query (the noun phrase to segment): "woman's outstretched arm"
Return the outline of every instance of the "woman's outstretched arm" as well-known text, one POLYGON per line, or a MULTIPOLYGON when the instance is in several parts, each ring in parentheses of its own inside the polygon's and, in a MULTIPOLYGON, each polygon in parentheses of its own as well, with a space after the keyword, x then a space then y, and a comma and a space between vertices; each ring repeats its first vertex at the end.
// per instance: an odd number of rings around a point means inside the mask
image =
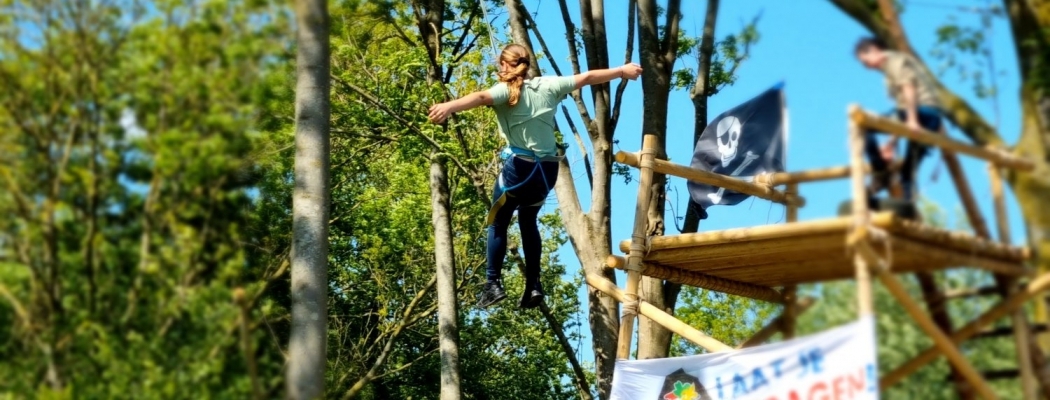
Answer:
POLYGON ((437 104, 430 107, 428 117, 431 122, 441 124, 452 114, 458 112, 472 109, 481 106, 493 105, 493 98, 487 90, 472 93, 456 100, 437 104))
POLYGON ((576 90, 586 86, 605 83, 618 78, 624 78, 633 80, 642 74, 642 69, 638 64, 630 63, 617 68, 609 69, 591 70, 580 74, 574 75, 576 90))

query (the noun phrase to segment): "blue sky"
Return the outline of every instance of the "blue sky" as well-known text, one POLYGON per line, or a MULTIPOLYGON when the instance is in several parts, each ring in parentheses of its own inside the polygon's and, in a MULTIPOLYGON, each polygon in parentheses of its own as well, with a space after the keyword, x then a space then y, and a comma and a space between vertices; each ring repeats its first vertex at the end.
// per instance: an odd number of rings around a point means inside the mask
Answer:
MULTIPOLYGON (((711 117, 760 93, 783 79, 791 124, 787 166, 790 171, 844 165, 849 161, 846 152, 846 108, 851 102, 881 113, 894 105, 886 95, 880 74, 864 69, 852 56, 853 44, 867 32, 827 1, 748 0, 722 1, 716 35, 719 39, 738 31, 756 15, 761 14, 758 26, 762 39, 751 50, 751 58, 738 69, 739 81, 710 100, 711 117)), ((931 66, 936 64, 929 52, 936 46, 936 28, 953 18, 961 25, 978 26, 978 16, 960 8, 986 5, 984 1, 936 0, 916 2, 906 0, 902 21, 913 46, 931 66)), ((998 78, 1003 136, 1009 144, 1015 142, 1019 133, 1018 74, 1007 20, 995 20, 993 41, 995 65, 1004 72, 998 78)), ((785 208, 757 198, 735 206, 709 208, 710 218, 701 222, 700 230, 707 231, 782 222, 785 208)), ((667 144, 670 160, 687 164, 692 150, 693 108, 685 90, 671 93, 668 120, 667 144)), ((839 181, 803 185, 800 190, 808 205, 799 211, 801 221, 834 216, 839 203, 849 196, 848 181, 839 181)), ((528 10, 538 13, 537 22, 562 71, 570 71, 562 21, 556 0, 525 0, 528 10)), ((936 182, 930 179, 940 160, 936 153, 922 165, 918 182, 923 196, 945 208, 955 225, 961 205, 943 166, 936 182)), ((640 80, 628 85, 616 138, 622 151, 636 151, 640 148, 642 99, 640 80)), ((612 228, 614 244, 630 236, 637 186, 615 178, 612 190, 612 228)), ((621 1, 605 2, 610 57, 616 67, 624 54, 626 30, 626 8, 621 1)), ((994 220, 985 163, 963 156, 961 160, 987 219, 994 220)), ((975 97, 970 83, 961 81, 956 73, 947 73, 941 78, 993 122, 992 103, 975 97)), ((685 0, 681 27, 693 36, 700 32, 706 1, 685 0)), ((1008 195, 1010 223, 1015 243, 1024 240, 1023 222, 1012 195, 1008 195)), ((674 208, 686 206, 685 182, 675 177, 671 182, 678 194, 668 192, 674 208)), ((561 248, 560 257, 569 267, 569 273, 575 275, 580 267, 570 246, 561 248)), ((582 166, 577 162, 573 171, 581 194, 589 193, 582 166)), ((587 339, 579 355, 587 362, 594 358, 587 339)), ((570 10, 578 27, 578 3, 569 1, 570 10)), ((575 141, 571 141, 570 160, 580 160, 575 141)), ((555 212, 557 205, 553 194, 544 211, 555 212)), ((580 287, 581 303, 586 304, 585 288, 580 287)), ((582 198, 584 209, 589 208, 589 195, 582 198)), ((620 273, 617 281, 622 285, 625 277, 620 273)), ((953 129, 951 135, 958 138, 962 135, 953 129)), ((668 235, 678 233, 669 225, 668 235)), ((543 69, 550 71, 547 62, 542 62, 543 69)))

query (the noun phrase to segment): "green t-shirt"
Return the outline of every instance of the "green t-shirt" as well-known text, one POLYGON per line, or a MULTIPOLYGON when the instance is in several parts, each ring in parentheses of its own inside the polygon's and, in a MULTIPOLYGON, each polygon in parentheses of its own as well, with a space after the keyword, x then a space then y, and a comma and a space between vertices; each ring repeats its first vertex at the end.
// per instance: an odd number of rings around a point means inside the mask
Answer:
POLYGON ((493 99, 493 107, 496 113, 501 134, 510 146, 533 151, 538 157, 555 156, 557 151, 557 143, 554 133, 554 122, 557 104, 575 88, 575 79, 571 77, 561 77, 553 76, 533 78, 525 81, 522 86, 518 103, 514 106, 508 105, 509 89, 505 83, 497 84, 488 91, 493 99))

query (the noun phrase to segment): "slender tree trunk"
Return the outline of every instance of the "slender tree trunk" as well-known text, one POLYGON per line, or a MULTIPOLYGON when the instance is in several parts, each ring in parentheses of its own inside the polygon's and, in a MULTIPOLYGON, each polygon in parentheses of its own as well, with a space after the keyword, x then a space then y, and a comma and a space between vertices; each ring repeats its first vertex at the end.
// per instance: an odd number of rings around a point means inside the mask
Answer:
MULTIPOLYGON (((612 134, 609 130, 611 111, 609 105, 609 84, 591 86, 595 117, 587 127, 594 151, 593 184, 591 190, 591 210, 585 214, 581 208, 570 166, 564 159, 560 164, 559 177, 555 190, 563 220, 571 243, 584 271, 599 274, 615 282, 615 274, 604 263, 612 248, 609 199, 612 170, 612 134)), ((596 384, 600 398, 608 398, 610 392, 619 330, 619 307, 617 301, 588 286, 588 320, 592 335, 592 346, 595 356, 596 384)), ((601 0, 580 0, 581 26, 589 69, 608 68, 607 43, 604 27, 604 8, 601 0)), ((505 0, 513 40, 536 55, 527 31, 527 11, 520 0, 505 0)), ((575 37, 565 0, 560 0, 562 15, 567 27, 570 43, 575 44, 575 37)), ((529 75, 536 76, 541 75, 538 62, 532 62, 529 75)), ((570 49, 575 68, 576 48, 574 44, 570 49)), ((574 93, 574 99, 579 99, 579 93, 574 93)))
POLYGON ((298 400, 321 398, 324 394, 327 329, 327 265, 328 245, 330 144, 329 139, 330 109, 330 80, 329 19, 326 0, 297 0, 295 4, 297 20, 297 44, 296 119, 293 208, 293 239, 291 253, 291 329, 289 341, 289 364, 286 377, 288 397, 298 400))
MULTIPOLYGON (((438 302, 438 326, 441 382, 440 389, 440 400, 458 400, 461 395, 459 368, 459 341, 454 244, 451 223, 451 206, 446 157, 439 154, 432 154, 430 163, 430 188, 432 200, 432 218, 434 229, 437 292, 438 302)), ((445 5, 443 0, 414 1, 414 6, 417 10, 417 23, 422 41, 428 53, 429 62, 427 81, 430 85, 441 84, 443 75, 440 59, 441 51, 441 35, 443 30, 445 5)))
MULTIPOLYGON (((690 93, 690 97, 694 107, 694 124, 693 142, 694 149, 708 123, 708 100, 711 93, 710 69, 714 50, 714 38, 719 4, 719 0, 708 0, 701 40, 697 57, 698 61, 697 79, 690 93)), ((693 203, 691 198, 687 200, 689 205, 686 209, 682 233, 695 233, 699 230, 700 214, 693 209, 693 203)))
MULTIPOLYGON (((638 23, 639 45, 641 52, 641 64, 644 70, 642 78, 643 99, 643 134, 654 134, 658 136, 659 159, 666 159, 667 110, 671 77, 677 54, 678 24, 680 17, 680 0, 668 0, 666 12, 667 20, 662 28, 657 23, 658 14, 656 0, 638 0, 638 23)), ((668 356, 672 336, 671 332, 647 318, 639 318, 638 350, 637 359, 662 358, 668 356)), ((672 315, 680 289, 680 285, 653 278, 643 277, 640 287, 642 299, 672 315)), ((665 230, 664 215, 666 176, 655 173, 651 189, 654 194, 649 206, 647 234, 651 236, 663 235, 665 230)))
POLYGON ((434 155, 431 160, 430 171, 430 187, 432 199, 432 215, 435 232, 435 257, 437 269, 438 321, 441 374, 440 400, 458 400, 460 396, 458 315, 457 304, 454 253, 447 169, 442 156, 434 155))

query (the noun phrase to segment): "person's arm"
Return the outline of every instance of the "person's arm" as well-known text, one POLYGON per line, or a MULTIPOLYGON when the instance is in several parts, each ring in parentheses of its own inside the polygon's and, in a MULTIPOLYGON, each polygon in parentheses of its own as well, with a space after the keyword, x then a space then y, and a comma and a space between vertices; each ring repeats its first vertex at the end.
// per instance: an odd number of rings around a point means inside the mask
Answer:
POLYGON ((622 66, 618 68, 610 69, 593 70, 578 74, 573 76, 575 83, 575 88, 578 89, 591 85, 602 84, 618 78, 624 78, 632 80, 636 79, 642 73, 642 69, 638 64, 630 63, 622 66))
POLYGON ((482 106, 488 106, 494 104, 493 98, 488 90, 471 93, 456 100, 448 102, 436 104, 430 107, 428 117, 431 121, 438 124, 442 123, 452 114, 482 106))
POLYGON ((923 129, 919 123, 918 112, 918 91, 913 80, 901 85, 901 94, 904 108, 906 124, 912 129, 918 131, 923 129))

